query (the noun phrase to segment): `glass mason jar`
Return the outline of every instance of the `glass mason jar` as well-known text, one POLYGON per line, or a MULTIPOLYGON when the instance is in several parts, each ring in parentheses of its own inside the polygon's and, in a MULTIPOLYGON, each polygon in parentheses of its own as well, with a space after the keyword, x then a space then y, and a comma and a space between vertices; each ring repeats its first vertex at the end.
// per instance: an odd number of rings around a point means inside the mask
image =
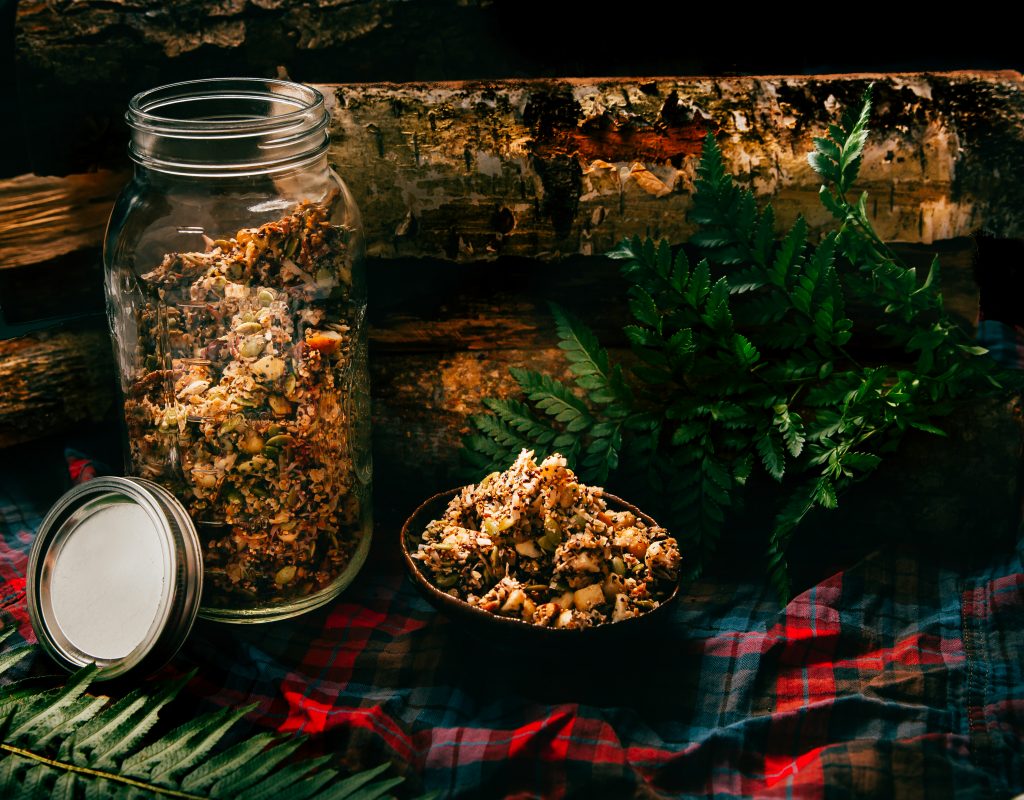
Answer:
POLYGON ((168 85, 135 96, 127 113, 135 175, 116 201, 105 238, 106 297, 123 397, 128 474, 159 482, 178 498, 196 523, 203 549, 204 587, 201 615, 226 621, 253 622, 286 618, 329 602, 350 583, 365 560, 371 538, 369 404, 366 352, 364 249, 359 212, 346 186, 327 164, 328 116, 322 95, 311 87, 275 80, 213 79, 168 85))

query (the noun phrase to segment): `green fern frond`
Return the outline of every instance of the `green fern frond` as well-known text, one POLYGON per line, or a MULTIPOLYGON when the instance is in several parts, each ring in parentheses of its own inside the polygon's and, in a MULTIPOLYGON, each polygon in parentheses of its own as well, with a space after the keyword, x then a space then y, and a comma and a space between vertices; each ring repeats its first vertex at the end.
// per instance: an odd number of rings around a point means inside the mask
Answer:
POLYGON ((855 117, 844 113, 842 126, 829 125, 829 137, 814 138, 814 150, 808 155, 808 161, 813 170, 827 183, 835 184, 841 193, 845 193, 857 178, 867 138, 867 130, 872 104, 871 100, 873 85, 869 84, 863 96, 859 114, 855 117))
POLYGON ((514 371, 526 401, 487 401, 491 416, 472 418, 476 432, 466 439, 466 459, 481 469, 506 469, 521 445, 573 454, 585 479, 639 487, 640 496, 683 540, 696 571, 709 562, 726 535, 725 516, 743 505, 745 487, 757 479, 760 463, 779 498, 766 551, 768 577, 783 597, 790 591, 785 555, 793 532, 812 508, 834 509, 845 486, 870 474, 908 429, 942 435, 931 419, 951 412, 956 401, 1024 383, 1002 374, 943 309, 937 261, 923 277, 900 261, 872 228, 865 194, 850 200, 867 142, 872 89, 869 85, 862 105, 815 139, 809 162, 824 181, 818 197, 838 223, 814 245, 803 217, 778 234, 771 205, 759 211, 753 193, 734 184, 715 136, 708 133, 697 169, 690 221, 699 227, 684 247, 634 235, 607 255, 622 261, 630 320, 622 330, 631 347, 627 382, 622 363, 613 363, 590 329, 553 305, 558 337, 576 386, 524 370, 514 371), (861 366, 846 348, 854 339, 854 325, 847 315, 847 300, 876 310, 883 318, 876 330, 903 352, 897 365, 861 366))
MULTIPOLYGON (((70 676, 64 686, 53 689, 0 687, 0 701, 17 697, 17 704, 9 703, 0 728, 0 798, 158 797, 199 799, 263 800, 285 796, 299 800, 347 800, 388 797, 401 778, 381 779, 387 764, 336 781, 337 771, 328 767, 330 756, 302 760, 279 767, 302 744, 302 740, 263 732, 240 742, 216 756, 208 757, 232 726, 254 707, 221 709, 188 722, 141 749, 136 748, 154 723, 156 712, 174 699, 191 676, 160 685, 153 696, 137 689, 112 705, 109 697, 86 694, 98 671, 89 665, 70 676)), ((5 654, 3 672, 34 649, 23 647, 5 654)))
POLYGON ((613 471, 618 467, 619 459, 619 453, 622 448, 622 441, 621 424, 601 423, 600 427, 591 432, 593 437, 585 449, 582 461, 582 469, 587 480, 598 485, 602 485, 607 481, 609 473, 613 471))
POLYGON ((769 273, 770 280, 776 285, 786 290, 799 273, 803 259, 807 235, 807 227, 805 219, 800 216, 788 233, 777 252, 769 273))
POLYGON ((304 742, 301 738, 297 737, 290 741, 281 741, 261 754, 258 760, 249 764, 249 769, 236 769, 218 778, 210 790, 211 796, 230 798, 241 794, 260 784, 266 777, 272 775, 286 759, 290 757, 304 742))
POLYGON ((769 475, 777 481, 781 481, 785 471, 785 458, 781 438, 775 430, 769 430, 758 437, 756 443, 756 449, 761 458, 762 464, 769 475))
POLYGON ((517 454, 523 449, 531 449, 531 441, 514 429, 503 420, 495 416, 480 414, 470 418, 473 425, 483 434, 496 443, 504 454, 517 454))
MULTIPOLYGON (((181 783, 182 790, 195 793, 205 790, 249 764, 258 757, 263 761, 269 748, 278 738, 272 733, 261 733, 239 743, 210 759, 190 773, 181 783)), ((289 743, 294 751, 301 743, 301 739, 289 743)), ((375 769, 378 773, 384 771, 387 764, 375 769)))
POLYGON ((483 403, 497 418, 526 437, 529 441, 542 446, 550 445, 558 435, 559 431, 551 427, 536 417, 526 404, 515 400, 505 399, 486 398, 483 403))
MULTIPOLYGON (((600 382, 600 385, 606 385, 611 376, 607 352, 600 345, 596 337, 590 329, 578 322, 559 306, 553 303, 549 306, 555 319, 560 348, 565 352, 572 372, 580 378, 592 378, 600 382)), ((583 385, 585 389, 598 387, 591 385, 583 385)))
POLYGON ((538 409, 556 421, 565 424, 568 430, 573 432, 585 430, 593 424, 593 420, 585 403, 561 382, 543 374, 513 367, 510 372, 531 401, 535 403, 538 409))
POLYGON ((62 759, 71 757, 70 747, 89 758, 95 767, 103 769, 112 767, 140 741, 157 722, 160 710, 176 696, 195 673, 189 673, 178 680, 168 682, 159 687, 155 693, 148 695, 138 689, 114 704, 107 713, 83 726, 65 742, 59 755, 62 759))

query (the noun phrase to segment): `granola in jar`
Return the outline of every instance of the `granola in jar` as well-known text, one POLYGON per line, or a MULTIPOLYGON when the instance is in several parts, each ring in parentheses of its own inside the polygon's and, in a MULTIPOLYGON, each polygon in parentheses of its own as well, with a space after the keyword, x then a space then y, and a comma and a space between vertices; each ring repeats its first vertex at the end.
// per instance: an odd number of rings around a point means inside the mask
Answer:
POLYGON ((337 192, 321 203, 303 202, 279 219, 208 242, 205 252, 167 253, 160 264, 138 278, 144 300, 135 313, 139 369, 126 391, 125 414, 133 474, 163 483, 182 501, 195 521, 202 541, 206 581, 204 607, 272 604, 314 594, 333 584, 349 563, 363 533, 368 481, 354 455, 358 406, 365 347, 361 335, 365 303, 353 286, 351 231, 330 221, 337 192))
POLYGON ((653 610, 671 594, 679 578, 680 555, 677 542, 665 529, 648 524, 633 512, 610 510, 602 489, 581 484, 560 454, 553 454, 537 465, 532 451, 523 450, 508 471, 488 475, 478 484, 467 486, 451 500, 442 517, 427 524, 413 558, 421 562, 430 581, 453 597, 489 612, 541 626, 579 628, 620 621, 653 610))

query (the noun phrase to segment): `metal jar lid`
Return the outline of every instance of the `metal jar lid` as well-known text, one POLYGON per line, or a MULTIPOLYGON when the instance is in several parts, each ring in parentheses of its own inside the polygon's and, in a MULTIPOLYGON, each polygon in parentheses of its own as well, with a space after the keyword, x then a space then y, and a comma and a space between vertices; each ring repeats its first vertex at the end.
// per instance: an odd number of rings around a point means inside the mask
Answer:
POLYGON ((28 609, 32 626, 42 647, 60 664, 70 671, 94 662, 100 668, 98 679, 116 678, 130 672, 147 673, 165 664, 180 647, 191 628, 199 608, 202 586, 202 563, 200 543, 192 521, 182 505, 164 487, 140 478, 102 477, 73 488, 57 501, 41 524, 30 555, 27 588, 28 609))

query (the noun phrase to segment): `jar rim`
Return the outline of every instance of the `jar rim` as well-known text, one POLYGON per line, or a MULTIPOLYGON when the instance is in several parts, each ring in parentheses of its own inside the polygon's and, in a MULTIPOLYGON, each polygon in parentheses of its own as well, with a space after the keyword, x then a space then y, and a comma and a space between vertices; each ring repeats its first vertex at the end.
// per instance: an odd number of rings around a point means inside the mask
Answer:
POLYGON ((125 118, 133 133, 128 154, 139 164, 153 170, 181 175, 214 176, 248 175, 273 172, 294 167, 320 157, 327 150, 329 117, 323 94, 313 87, 279 79, 231 77, 192 80, 164 85, 139 93, 131 99, 125 118))
POLYGON ((326 116, 323 94, 311 86, 283 80, 242 77, 206 78, 167 84, 138 93, 131 99, 126 117, 128 124, 133 128, 163 132, 198 133, 259 131, 264 132, 294 124, 320 112, 326 116), (295 109, 284 113, 261 116, 212 118, 208 117, 184 118, 154 113, 150 109, 205 100, 218 100, 229 101, 242 99, 268 100, 292 105, 295 109))

